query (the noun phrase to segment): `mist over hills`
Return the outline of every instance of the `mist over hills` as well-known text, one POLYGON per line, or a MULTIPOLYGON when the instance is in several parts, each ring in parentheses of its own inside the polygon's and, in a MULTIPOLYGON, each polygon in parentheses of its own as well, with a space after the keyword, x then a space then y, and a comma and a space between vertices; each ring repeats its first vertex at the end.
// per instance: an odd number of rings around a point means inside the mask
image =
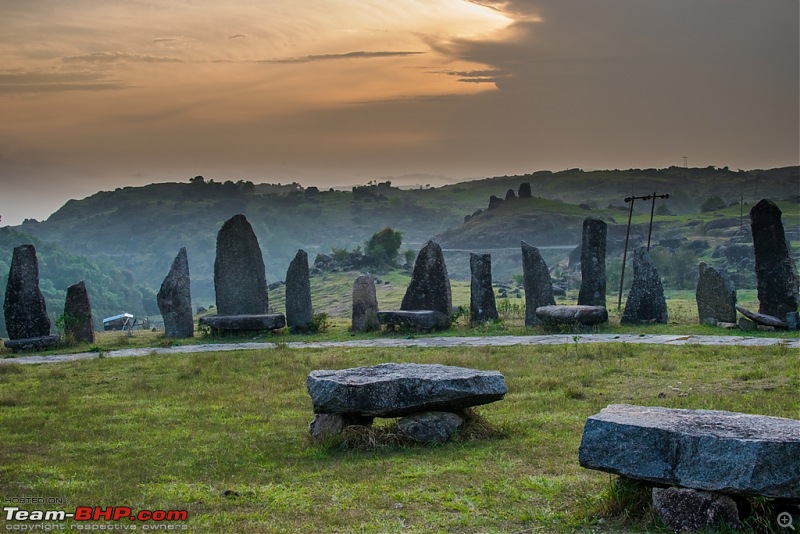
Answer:
MULTIPOLYGON (((42 285, 53 284, 54 297, 68 285, 86 278, 95 309, 153 314, 154 296, 179 249, 185 246, 189 257, 194 305, 214 304, 213 279, 216 234, 224 221, 238 213, 245 214, 256 232, 264 255, 268 283, 284 279, 287 266, 300 247, 308 252, 311 262, 317 253, 329 253, 332 248, 351 249, 363 245, 373 233, 388 225, 404 233, 403 248, 417 249, 429 239, 436 238, 445 249, 518 248, 521 239, 535 246, 565 246, 579 244, 581 223, 586 216, 599 217, 613 226, 627 223, 625 196, 670 193, 657 220, 656 238, 697 234, 697 224, 726 219, 731 223, 721 230, 736 230, 741 201, 746 226, 748 206, 760 198, 787 199, 783 223, 792 230, 799 226, 797 204, 791 200, 798 195, 798 167, 751 171, 671 167, 666 169, 593 171, 571 170, 489 178, 436 187, 401 188, 389 180, 354 187, 349 191, 325 190, 293 184, 257 184, 241 181, 216 182, 195 176, 183 183, 161 183, 99 192, 82 200, 71 200, 44 221, 27 220, 18 227, 2 229, 15 234, 4 246, 31 236, 46 264, 54 263, 48 256, 84 258, 86 266, 70 271, 71 282, 62 276, 54 284, 42 269, 42 285), (487 211, 490 195, 505 199, 509 189, 517 193, 522 182, 531 184, 532 199, 512 198, 487 211), (124 298, 110 299, 106 286, 112 282, 89 275, 95 271, 107 273, 109 280, 117 280, 129 291, 124 298), (719 209, 700 214, 704 202, 718 197, 722 204, 719 209)), ((640 200, 635 206, 634 222, 640 224, 652 206, 640 200)), ((11 250, 0 253, 0 291, 4 291, 8 268, 1 263, 11 250)), ((452 264, 447 265, 454 276, 468 276, 468 266, 452 264)), ((512 265, 495 271, 495 277, 506 276, 522 267, 512 265)))

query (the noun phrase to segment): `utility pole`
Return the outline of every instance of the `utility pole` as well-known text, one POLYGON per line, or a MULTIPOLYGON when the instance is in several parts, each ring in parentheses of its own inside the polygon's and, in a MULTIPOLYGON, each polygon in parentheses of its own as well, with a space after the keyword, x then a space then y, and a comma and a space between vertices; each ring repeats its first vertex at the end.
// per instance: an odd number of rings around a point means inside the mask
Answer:
POLYGON ((627 203, 630 202, 630 206, 629 215, 623 258, 618 299, 618 309, 621 309, 621 304, 623 288, 625 268, 631 223, 634 201, 638 199, 643 200, 652 200, 650 222, 648 235, 647 250, 649 251, 650 247, 654 214, 655 198, 668 199, 670 194, 658 195, 655 192, 651 195, 641 196, 637 197, 635 196, 627 197, 623 200, 627 203))
POLYGON ((687 156, 683 156, 683 160, 684 168, 688 168, 688 158, 687 156))

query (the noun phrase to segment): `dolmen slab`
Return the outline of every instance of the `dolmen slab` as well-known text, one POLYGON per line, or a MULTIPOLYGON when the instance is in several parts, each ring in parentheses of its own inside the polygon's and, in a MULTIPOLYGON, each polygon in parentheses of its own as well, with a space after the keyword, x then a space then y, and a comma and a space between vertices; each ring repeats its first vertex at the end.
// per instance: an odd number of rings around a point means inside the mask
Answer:
POLYGON ((448 316, 442 312, 431 310, 415 310, 413 311, 399 310, 393 311, 379 311, 377 314, 378 321, 382 326, 393 327, 397 326, 402 327, 409 327, 417 330, 424 331, 447 329, 450 323, 448 316))
POLYGON ((45 350, 56 347, 60 341, 60 337, 57 335, 41 336, 41 337, 18 339, 7 339, 3 341, 4 347, 11 349, 14 353, 26 351, 34 351, 45 350))
POLYGON ((761 313, 753 312, 737 304, 734 308, 738 311, 745 317, 758 324, 780 328, 787 328, 787 323, 776 317, 761 313))
POLYGON ((456 412, 472 406, 482 405, 501 400, 507 391, 503 375, 497 371, 487 371, 435 364, 387 363, 380 365, 339 370, 314 370, 307 376, 307 387, 316 414, 334 414, 346 416, 377 417, 387 418, 432 411, 456 412))
POLYGON ((579 463, 585 467, 661 484, 745 496, 761 496, 780 499, 800 500, 800 462, 791 460, 800 458, 800 421, 796 420, 723 411, 675 409, 626 405, 610 405, 586 421, 579 451, 579 463))
POLYGON ((284 314, 260 314, 258 315, 233 315, 227 316, 221 315, 211 316, 207 316, 200 319, 200 324, 210 327, 214 331, 224 332, 229 331, 250 331, 277 330, 286 327, 286 320, 284 314))
POLYGON ((544 324, 549 325, 578 324, 587 326, 591 326, 604 323, 608 321, 608 314, 607 309, 603 306, 577 305, 557 305, 553 306, 544 306, 536 308, 535 313, 539 320, 544 324))

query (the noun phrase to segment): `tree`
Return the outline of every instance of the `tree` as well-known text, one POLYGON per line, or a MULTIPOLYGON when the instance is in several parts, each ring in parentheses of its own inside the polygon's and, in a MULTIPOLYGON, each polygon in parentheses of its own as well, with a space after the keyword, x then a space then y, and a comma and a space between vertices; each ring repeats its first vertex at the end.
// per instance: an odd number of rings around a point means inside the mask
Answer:
POLYGON ((725 208, 727 205, 721 197, 717 196, 712 196, 707 199, 701 206, 701 212, 705 213, 725 208))
POLYGON ((367 242, 365 248, 365 254, 369 263, 378 266, 389 266, 394 264, 399 252, 402 242, 402 233, 387 226, 373 235, 367 242))

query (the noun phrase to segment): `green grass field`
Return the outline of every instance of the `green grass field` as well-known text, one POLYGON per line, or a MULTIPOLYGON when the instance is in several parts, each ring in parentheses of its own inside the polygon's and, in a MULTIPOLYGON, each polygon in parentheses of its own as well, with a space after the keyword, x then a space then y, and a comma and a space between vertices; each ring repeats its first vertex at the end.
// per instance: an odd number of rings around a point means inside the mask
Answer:
POLYGON ((630 508, 613 476, 579 468, 577 450, 585 418, 613 402, 699 409, 722 409, 800 419, 800 354, 781 345, 769 348, 670 347, 609 344, 467 349, 389 349, 275 350, 120 358, 101 358, 73 363, 30 366, 0 364, 0 499, 29 496, 62 498, 67 512, 78 506, 127 506, 133 509, 187 510, 190 532, 664 532, 646 508, 630 508), (312 413, 304 379, 311 370, 371 365, 387 361, 437 363, 500 370, 510 389, 504 400, 476 410, 497 432, 491 439, 462 440, 435 447, 388 447, 375 450, 349 450, 311 443, 306 432, 312 413))

